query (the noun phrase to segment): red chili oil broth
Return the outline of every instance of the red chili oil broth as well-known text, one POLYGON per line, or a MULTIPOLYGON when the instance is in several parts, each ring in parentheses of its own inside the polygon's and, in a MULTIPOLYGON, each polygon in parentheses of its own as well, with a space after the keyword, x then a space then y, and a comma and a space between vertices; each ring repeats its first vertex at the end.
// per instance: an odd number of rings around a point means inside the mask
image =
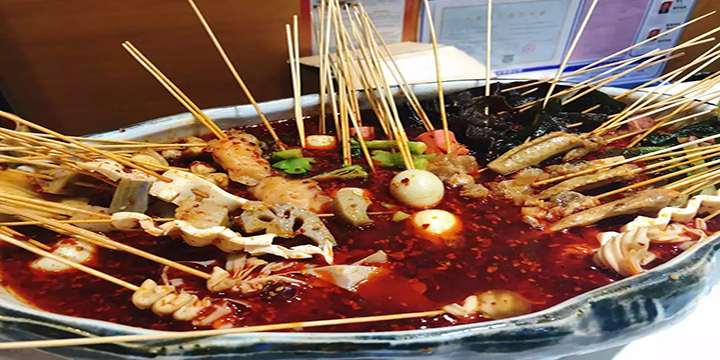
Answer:
MULTIPOLYGON (((236 326, 244 326, 432 310, 487 290, 500 289, 514 291, 530 300, 533 311, 539 311, 621 278, 611 271, 597 268, 592 261, 592 253, 598 246, 596 236, 600 231, 616 230, 633 217, 625 217, 604 221, 596 225, 549 234, 532 228, 521 221, 520 208, 508 201, 490 198, 482 200, 462 198, 457 190, 447 189, 444 201, 437 207, 457 215, 463 224, 462 237, 450 246, 431 242, 414 235, 405 222, 392 222, 390 214, 372 216, 374 223, 359 229, 351 227, 332 217, 322 218, 338 242, 335 252, 335 264, 350 264, 379 250, 387 252, 389 261, 379 265, 383 270, 353 291, 345 290, 312 276, 294 275, 302 284, 271 284, 258 293, 248 295, 213 293, 213 297, 234 299, 237 313, 225 320, 236 326)), ((100 279, 74 270, 60 274, 48 274, 31 271, 27 265, 37 257, 24 250, 4 244, 0 247, 2 284, 34 306, 51 312, 161 330, 188 330, 194 327, 189 323, 177 322, 134 307, 130 300, 132 292, 100 279)), ((226 254, 211 246, 199 248, 189 246, 180 239, 156 238, 141 232, 113 232, 108 235, 116 240, 176 261, 203 261, 215 259, 218 264, 224 264, 226 254)), ((122 252, 99 248, 96 256, 89 266, 137 285, 149 277, 160 282, 162 265, 122 252)), ((374 194, 370 212, 407 209, 390 196, 388 185, 394 171, 380 170, 365 180, 322 182, 321 186, 329 193, 346 185, 368 188, 374 194)), ((309 331, 378 331, 428 328, 486 320, 478 317, 459 320, 447 315, 431 318, 319 328, 309 331)), ((313 174, 337 169, 342 161, 338 152, 305 151, 305 156, 315 157, 313 174)), ((211 295, 202 279, 172 270, 167 274, 184 279, 186 288, 195 290, 199 296, 211 295)), ((659 257, 649 267, 655 267, 681 252, 675 245, 653 245, 652 249, 659 257)), ((290 145, 297 135, 293 121, 274 122, 275 131, 290 145)), ((35 228, 24 228, 24 232, 50 245, 63 237, 35 228)), ((264 141, 272 141, 261 124, 242 128, 264 141)), ((226 190, 248 198, 253 198, 243 186, 233 184, 226 190)), ((307 121, 308 131, 314 132, 317 121, 307 121)), ((188 264, 209 273, 212 267, 188 264)), ((317 257, 309 262, 324 265, 317 257)), ((363 159, 353 159, 358 164, 364 164, 363 159)), ((279 260, 266 255, 265 260, 279 260)), ((277 240, 286 244, 294 241, 277 240)))

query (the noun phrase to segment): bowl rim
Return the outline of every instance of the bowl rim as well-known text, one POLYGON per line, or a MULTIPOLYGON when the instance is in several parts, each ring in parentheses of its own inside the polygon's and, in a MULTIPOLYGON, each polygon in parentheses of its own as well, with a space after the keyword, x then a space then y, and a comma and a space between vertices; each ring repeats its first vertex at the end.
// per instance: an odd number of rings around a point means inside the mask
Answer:
MULTIPOLYGON (((597 297, 602 294, 629 287, 628 285, 645 281, 654 276, 661 273, 719 242, 720 236, 708 238, 668 261, 643 273, 625 278, 578 295, 543 310, 512 318, 432 328, 397 331, 367 332, 257 332, 212 336, 213 341, 248 339, 255 339, 267 343, 319 343, 346 342, 352 339, 353 342, 384 342, 393 341, 406 343, 419 342, 446 341, 479 334, 489 330, 520 328, 524 325, 536 324, 528 320, 544 318, 597 297)), ((42 325, 64 327, 93 328, 82 332, 92 331, 96 333, 155 334, 166 332, 99 320, 58 314, 36 308, 32 304, 22 305, 0 298, 0 309, 5 308, 30 317, 48 320, 42 325)), ((85 137, 94 138, 109 137, 142 127, 153 126, 176 120, 181 116, 192 116, 186 112, 137 123, 119 130, 90 134, 85 137)), ((252 106, 248 105, 226 106, 204 109, 207 113, 252 106)), ((260 104, 265 106, 292 101, 292 97, 267 101, 260 104)), ((303 105, 319 100, 318 94, 303 95, 303 105)), ((443 84, 472 82, 479 84, 485 84, 482 79, 444 81, 443 84)), ((695 100, 704 105, 693 108, 693 112, 700 112, 704 107, 716 105, 706 101, 695 100)), ((532 81, 527 79, 496 79, 492 82, 532 81)), ((626 91, 616 87, 600 87, 600 91, 607 90, 626 91)), ((410 85, 414 88, 418 86, 433 86, 434 82, 410 85)), ((14 317, 16 321, 34 322, 35 320, 14 317)), ((650 90, 638 89, 634 93, 648 94, 650 90)), ((573 85, 573 82, 561 81, 558 85, 573 85)), ((196 340, 185 339, 178 342, 191 342, 196 340)), ((20 297, 8 291, 11 296, 24 300, 20 297)), ((13 321, 10 316, 2 320, 13 321)), ((672 96, 668 94, 660 94, 661 97, 672 96)))

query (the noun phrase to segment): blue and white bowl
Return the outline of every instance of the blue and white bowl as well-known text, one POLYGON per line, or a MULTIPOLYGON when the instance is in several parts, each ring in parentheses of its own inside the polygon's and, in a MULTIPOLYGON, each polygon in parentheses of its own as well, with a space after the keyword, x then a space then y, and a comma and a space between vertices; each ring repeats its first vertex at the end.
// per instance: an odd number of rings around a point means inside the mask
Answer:
MULTIPOLYGON (((670 261, 643 274, 625 279, 578 296, 543 311, 509 319, 431 329, 394 332, 360 333, 252 333, 183 340, 99 345, 83 347, 51 348, 44 350, 63 357, 81 359, 176 358, 180 356, 196 359, 244 358, 271 359, 319 359, 439 358, 446 359, 536 359, 586 353, 621 345, 671 325, 692 311, 698 299, 708 293, 717 280, 717 256, 720 240, 713 238, 692 248, 670 261)), ((5 338, 15 341, 136 334, 151 334, 155 331, 101 321, 58 315, 37 309, 0 287, 0 330, 5 338)), ((117 131, 91 135, 95 137, 123 140, 171 141, 177 138, 206 132, 189 114, 185 113, 145 122, 117 131)), ((259 119, 250 105, 208 109, 206 114, 224 128, 257 123, 259 119)), ((259 104, 270 120, 293 117, 292 98, 259 104)), ((469 80, 446 82, 445 91, 449 93, 483 85, 482 81, 469 80)), ((318 95, 303 96, 303 106, 307 115, 319 113, 318 95)), ((435 84, 414 85, 415 93, 422 98, 436 96, 435 84)), ((603 88, 603 92, 612 95, 622 93, 623 89, 603 88)), ((698 112, 710 109, 712 105, 704 103, 691 111, 698 112)), ((642 91, 627 97, 631 101, 643 95, 642 91)))

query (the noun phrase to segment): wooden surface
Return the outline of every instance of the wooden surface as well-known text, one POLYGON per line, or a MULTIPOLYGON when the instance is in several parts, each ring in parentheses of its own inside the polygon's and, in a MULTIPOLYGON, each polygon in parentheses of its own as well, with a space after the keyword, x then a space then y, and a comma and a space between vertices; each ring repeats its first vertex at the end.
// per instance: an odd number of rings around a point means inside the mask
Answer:
MULTIPOLYGON (((692 16, 694 18, 708 13, 712 11, 717 11, 718 13, 708 18, 689 26, 683 33, 680 42, 687 41, 720 25, 720 0, 697 0, 692 16)), ((715 33, 714 37, 719 38, 716 41, 683 50, 686 55, 677 59, 669 61, 665 69, 666 72, 677 68, 687 64, 701 54, 720 42, 720 33, 715 33)), ((720 62, 716 62, 703 70, 709 72, 720 71, 720 62)))
MULTIPOLYGON (((248 102, 224 65, 188 4, 182 0, 142 0, 105 1, 71 0, 56 1, 26 0, 0 0, 0 84, 15 112, 28 119, 70 134, 80 134, 111 129, 153 118, 186 111, 119 45, 129 39, 202 108, 248 102)), ((286 97, 291 94, 284 25, 300 12, 300 2, 288 0, 195 0, 258 101, 286 97)), ((309 45, 309 39, 305 39, 304 48, 309 45)))

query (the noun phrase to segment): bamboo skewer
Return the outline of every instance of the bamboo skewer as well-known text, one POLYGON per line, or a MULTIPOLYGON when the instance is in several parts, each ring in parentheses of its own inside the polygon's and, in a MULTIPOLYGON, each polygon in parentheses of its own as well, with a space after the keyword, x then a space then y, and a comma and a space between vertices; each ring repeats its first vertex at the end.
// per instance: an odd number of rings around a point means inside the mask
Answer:
POLYGON ((669 121, 672 117, 685 110, 691 105, 692 101, 689 101, 684 103, 676 109, 671 112, 671 113, 656 120, 654 125, 648 129, 629 143, 627 147, 631 147, 636 145, 655 130, 662 126, 669 121))
MULTIPOLYGON (((585 66, 566 75, 569 76, 573 76, 595 70, 593 68, 602 63, 643 45, 671 33, 682 29, 694 23, 710 16, 716 13, 716 11, 711 11, 711 12, 686 22, 666 31, 660 33, 654 36, 625 48, 585 66)), ((533 86, 548 82, 548 80, 539 80, 534 82, 517 86, 512 88, 503 89, 502 92, 505 92, 533 86)), ((715 29, 700 35, 690 41, 703 38, 712 34, 713 33, 719 30, 715 29)))
POLYGON ((665 62, 672 60, 685 55, 685 53, 678 53, 665 58, 660 58, 664 55, 658 55, 650 58, 644 61, 637 66, 626 70, 619 73, 600 80, 599 82, 594 85, 563 101, 562 102, 562 106, 566 105, 599 88, 615 80, 632 72, 640 70, 665 62))
POLYGON ((390 106, 391 114, 389 117, 389 121, 390 127, 398 143, 398 148, 400 151, 404 160, 405 166, 408 169, 414 169, 414 162, 408 146, 409 139, 408 139, 398 113, 397 107, 390 87, 384 74, 382 71, 382 64, 386 61, 379 57, 377 46, 373 38, 370 45, 371 54, 374 63, 378 64, 377 67, 379 76, 381 93, 384 89, 387 102, 390 106))
MULTIPOLYGON (((487 0, 486 29, 486 61, 485 68, 486 66, 485 76, 485 97, 490 96, 490 83, 491 73, 490 75, 491 67, 491 43, 492 35, 491 37, 492 29, 492 0, 487 0)), ((485 115, 489 115, 490 106, 486 106, 484 112, 485 110, 485 115)))
POLYGON ((222 139, 227 136, 197 105, 193 102, 166 76, 146 57, 133 45, 129 41, 125 41, 122 45, 130 55, 134 57, 162 86, 202 124, 212 132, 217 138, 222 139))
POLYGON ((717 216, 720 215, 720 210, 718 210, 708 215, 703 218, 704 221, 708 221, 717 216))
POLYGON ((579 41, 582 34, 589 21, 592 14, 597 4, 598 0, 593 0, 589 8, 587 13, 584 18, 568 50, 567 51, 561 64, 557 71, 553 81, 551 81, 549 89, 543 101, 542 108, 544 110, 564 70, 576 46, 579 41))
POLYGON ((565 180, 578 176, 584 175, 608 168, 653 157, 657 155, 670 153, 671 152, 678 149, 720 138, 720 134, 709 136, 674 146, 638 156, 620 161, 612 164, 601 165, 594 168, 582 170, 575 173, 563 175, 548 179, 535 182, 530 185, 532 186, 538 186, 565 180))
POLYGON ((424 0, 424 2, 432 44, 434 57, 438 91, 438 99, 442 125, 444 133, 445 141, 447 148, 447 153, 452 153, 453 147, 451 143, 446 111, 442 78, 441 73, 441 66, 439 57, 439 53, 436 35, 431 11, 428 0, 424 0))
POLYGON ((14 201, 21 205, 32 204, 44 207, 46 211, 48 207, 49 208, 62 210, 69 211, 71 214, 74 213, 101 218, 108 219, 111 217, 109 215, 90 211, 83 209, 55 202, 14 195, 8 194, 0 194, 0 198, 5 200, 14 201))
MULTIPOLYGON (((296 49, 296 45, 294 45, 294 39, 298 35, 293 33, 290 25, 287 23, 285 28, 288 46, 289 60, 293 88, 294 108, 295 120, 301 147, 304 148, 306 145, 306 141, 304 129, 304 121, 302 115, 302 107, 299 82, 300 83, 298 68, 295 63, 298 61, 298 55, 295 53, 296 49)), ((295 15, 293 19, 293 24, 297 32, 297 18, 295 15)))
POLYGON ((356 11, 356 15, 363 20, 357 19, 372 31, 373 37, 378 39, 384 52, 384 56, 389 59, 392 66, 390 71, 399 87, 403 93, 408 99, 408 101, 413 109, 420 118, 428 131, 434 130, 434 127, 427 114, 422 107, 417 97, 405 77, 388 46, 376 26, 371 20, 362 3, 357 3, 360 10, 356 11))
POLYGON ((664 180, 688 173, 699 169, 709 167, 716 164, 720 164, 720 160, 717 160, 697 165, 684 169, 668 174, 663 175, 637 183, 633 184, 595 196, 596 199, 598 199, 613 195, 629 190, 648 185, 664 180))
MULTIPOLYGON (((710 168, 708 169, 679 180, 673 183, 664 186, 664 188, 674 190, 680 189, 687 186, 693 186, 693 184, 707 179, 716 176, 720 171, 717 167, 715 168, 710 168)), ((711 165, 710 163, 702 164, 703 165, 711 165)))
POLYGON ((85 144, 49 129, 31 122, 9 113, 0 110, 0 116, 1 116, 10 120, 27 126, 36 130, 50 134, 70 143, 77 145, 86 150, 99 154, 126 166, 136 169, 165 182, 170 182, 171 180, 155 172, 126 160, 104 151, 85 144))
MULTIPOLYGON (((684 90, 667 98, 655 103, 651 103, 659 97, 666 94, 681 82, 690 77, 685 76, 674 84, 660 92, 649 92, 642 96, 621 112, 612 116, 613 120, 604 124, 599 128, 595 130, 596 134, 602 131, 606 128, 618 123, 622 120, 637 112, 650 108, 654 108, 660 106, 666 102, 673 100, 682 96, 700 84, 684 90)), ((711 57, 716 57, 688 73, 692 75, 696 73, 708 65, 716 60, 720 52, 714 52, 720 45, 720 44, 714 46, 710 49, 685 66, 689 68, 702 62, 711 57)), ((669 83, 674 80, 677 76, 681 75, 685 69, 675 72, 662 83, 664 84, 669 83)))
POLYGON ((321 112, 319 122, 319 130, 320 134, 326 134, 326 101, 327 83, 328 77, 326 64, 327 60, 326 42, 329 37, 329 17, 326 16, 326 1, 322 0, 318 12, 319 21, 316 36, 320 62, 319 66, 320 76, 320 84, 319 84, 321 112))
POLYGON ((53 228, 62 230, 68 233, 81 236, 91 242, 115 247, 118 249, 173 268, 204 279, 209 279, 210 275, 201 271, 189 267, 153 254, 127 245, 113 240, 105 236, 52 219, 43 217, 19 208, 11 209, 4 205, 0 205, 0 208, 12 214, 16 214, 23 217, 40 222, 53 228))
POLYGON ((720 90, 706 94, 699 98, 684 98, 676 99, 673 101, 669 101, 669 104, 665 103, 663 107, 637 115, 633 117, 611 125, 601 131, 603 134, 610 130, 644 117, 663 112, 672 109, 677 109, 678 106, 684 104, 688 104, 686 111, 703 104, 706 101, 716 98, 720 94, 720 90))
MULTIPOLYGON (((576 84, 569 88, 550 95, 549 99, 562 97, 567 94, 588 88, 590 89, 565 101, 568 103, 612 81, 629 73, 639 70, 664 62, 671 60, 684 55, 684 53, 677 54, 667 58, 658 59, 664 55, 655 53, 653 57, 649 58, 637 65, 620 73, 604 77, 603 75, 611 74, 622 68, 632 64, 628 62, 621 64, 606 71, 576 84)), ((533 107, 545 99, 538 99, 522 105, 516 108, 521 111, 525 111, 533 107)))
POLYGON ((225 329, 199 330, 180 332, 165 332, 153 334, 131 335, 123 335, 70 339, 43 340, 0 343, 0 350, 78 346, 119 343, 167 340, 174 340, 247 333, 276 331, 300 328, 309 328, 355 324, 392 321, 417 318, 430 317, 446 314, 445 310, 432 310, 423 312, 405 313, 336 319, 261 325, 225 329))
MULTIPOLYGON (((110 223, 113 219, 69 219, 67 220, 57 220, 58 222, 66 224, 103 224, 110 223)), ((20 226, 41 225, 44 223, 40 221, 14 221, 12 222, 0 222, 0 226, 20 226)), ((153 218, 152 220, 156 222, 163 222, 176 220, 173 218, 153 218)))
MULTIPOLYGON (((704 115, 715 112, 714 108, 705 111, 693 114, 680 118, 665 122, 656 128, 655 130, 675 124, 681 122, 695 118, 704 115)), ((606 143, 610 143, 616 141, 629 137, 635 136, 641 134, 646 130, 639 130, 614 137, 606 140, 606 143)))
POLYGON ((663 161, 649 165, 640 170, 646 173, 653 174, 663 172, 671 169, 718 156, 718 148, 711 148, 713 149, 708 149, 689 154, 684 156, 663 161))
MULTIPOLYGON (((651 79, 644 83, 613 97, 616 100, 622 99, 629 95, 637 92, 637 90, 645 88, 662 80, 661 84, 663 84, 671 82, 673 78, 689 68, 697 64, 698 60, 703 58, 702 54, 701 56, 697 58, 689 63, 672 71, 660 76, 656 78, 651 79)), ((707 39, 708 40, 715 40, 715 38, 707 39)))
MULTIPOLYGON (((372 32, 370 32, 372 24, 369 19, 363 17, 357 16, 358 24, 353 21, 350 24, 362 55, 365 60, 364 62, 365 66, 363 69, 367 72, 366 76, 369 82, 371 87, 377 89, 377 104, 374 108, 380 125, 384 132, 389 138, 393 138, 394 134, 390 128, 389 122, 392 117, 388 101, 385 97, 385 93, 382 91, 381 78, 382 65, 378 61, 379 56, 378 53, 376 40, 372 32), (362 26, 363 34, 359 31, 358 26, 362 26)), ((425 113, 421 108, 416 108, 416 112, 425 113)))
MULTIPOLYGON (((29 251, 39 256, 46 257, 59 262, 76 269, 97 277, 133 291, 141 289, 135 285, 115 277, 67 259, 63 257, 55 255, 36 246, 21 240, 16 239, 0 232, 0 240, 24 249, 29 251)), ((5 343, 9 345, 14 343, 5 343)), ((0 208, 3 207, 1 204, 0 208)))
POLYGON ((281 150, 287 150, 286 146, 282 143, 262 110, 247 86, 237 71, 234 65, 225 51, 223 47, 217 38, 209 24, 202 13, 193 0, 188 0, 189 3, 211 40, 233 77, 255 110, 271 136, 281 150))
MULTIPOLYGON (((712 53, 720 44, 718 44, 702 55, 699 59, 704 59, 708 56, 715 54, 712 58, 699 66, 695 69, 684 76, 674 84, 660 92, 650 92, 644 95, 639 99, 619 113, 613 116, 613 119, 592 132, 597 134, 601 133, 612 126, 619 123, 623 120, 634 114, 644 110, 644 107, 661 96, 669 92, 688 78, 714 62, 720 58, 720 52, 716 53, 712 53)), ((687 89, 681 93, 683 94, 676 94, 665 100, 664 101, 670 101, 681 96, 689 90, 687 89)), ((682 73, 678 73, 670 78, 666 81, 672 81, 673 78, 682 73)), ((663 102, 663 101, 650 105, 656 107, 663 102)), ((697 63, 696 59, 693 63, 697 63)))

